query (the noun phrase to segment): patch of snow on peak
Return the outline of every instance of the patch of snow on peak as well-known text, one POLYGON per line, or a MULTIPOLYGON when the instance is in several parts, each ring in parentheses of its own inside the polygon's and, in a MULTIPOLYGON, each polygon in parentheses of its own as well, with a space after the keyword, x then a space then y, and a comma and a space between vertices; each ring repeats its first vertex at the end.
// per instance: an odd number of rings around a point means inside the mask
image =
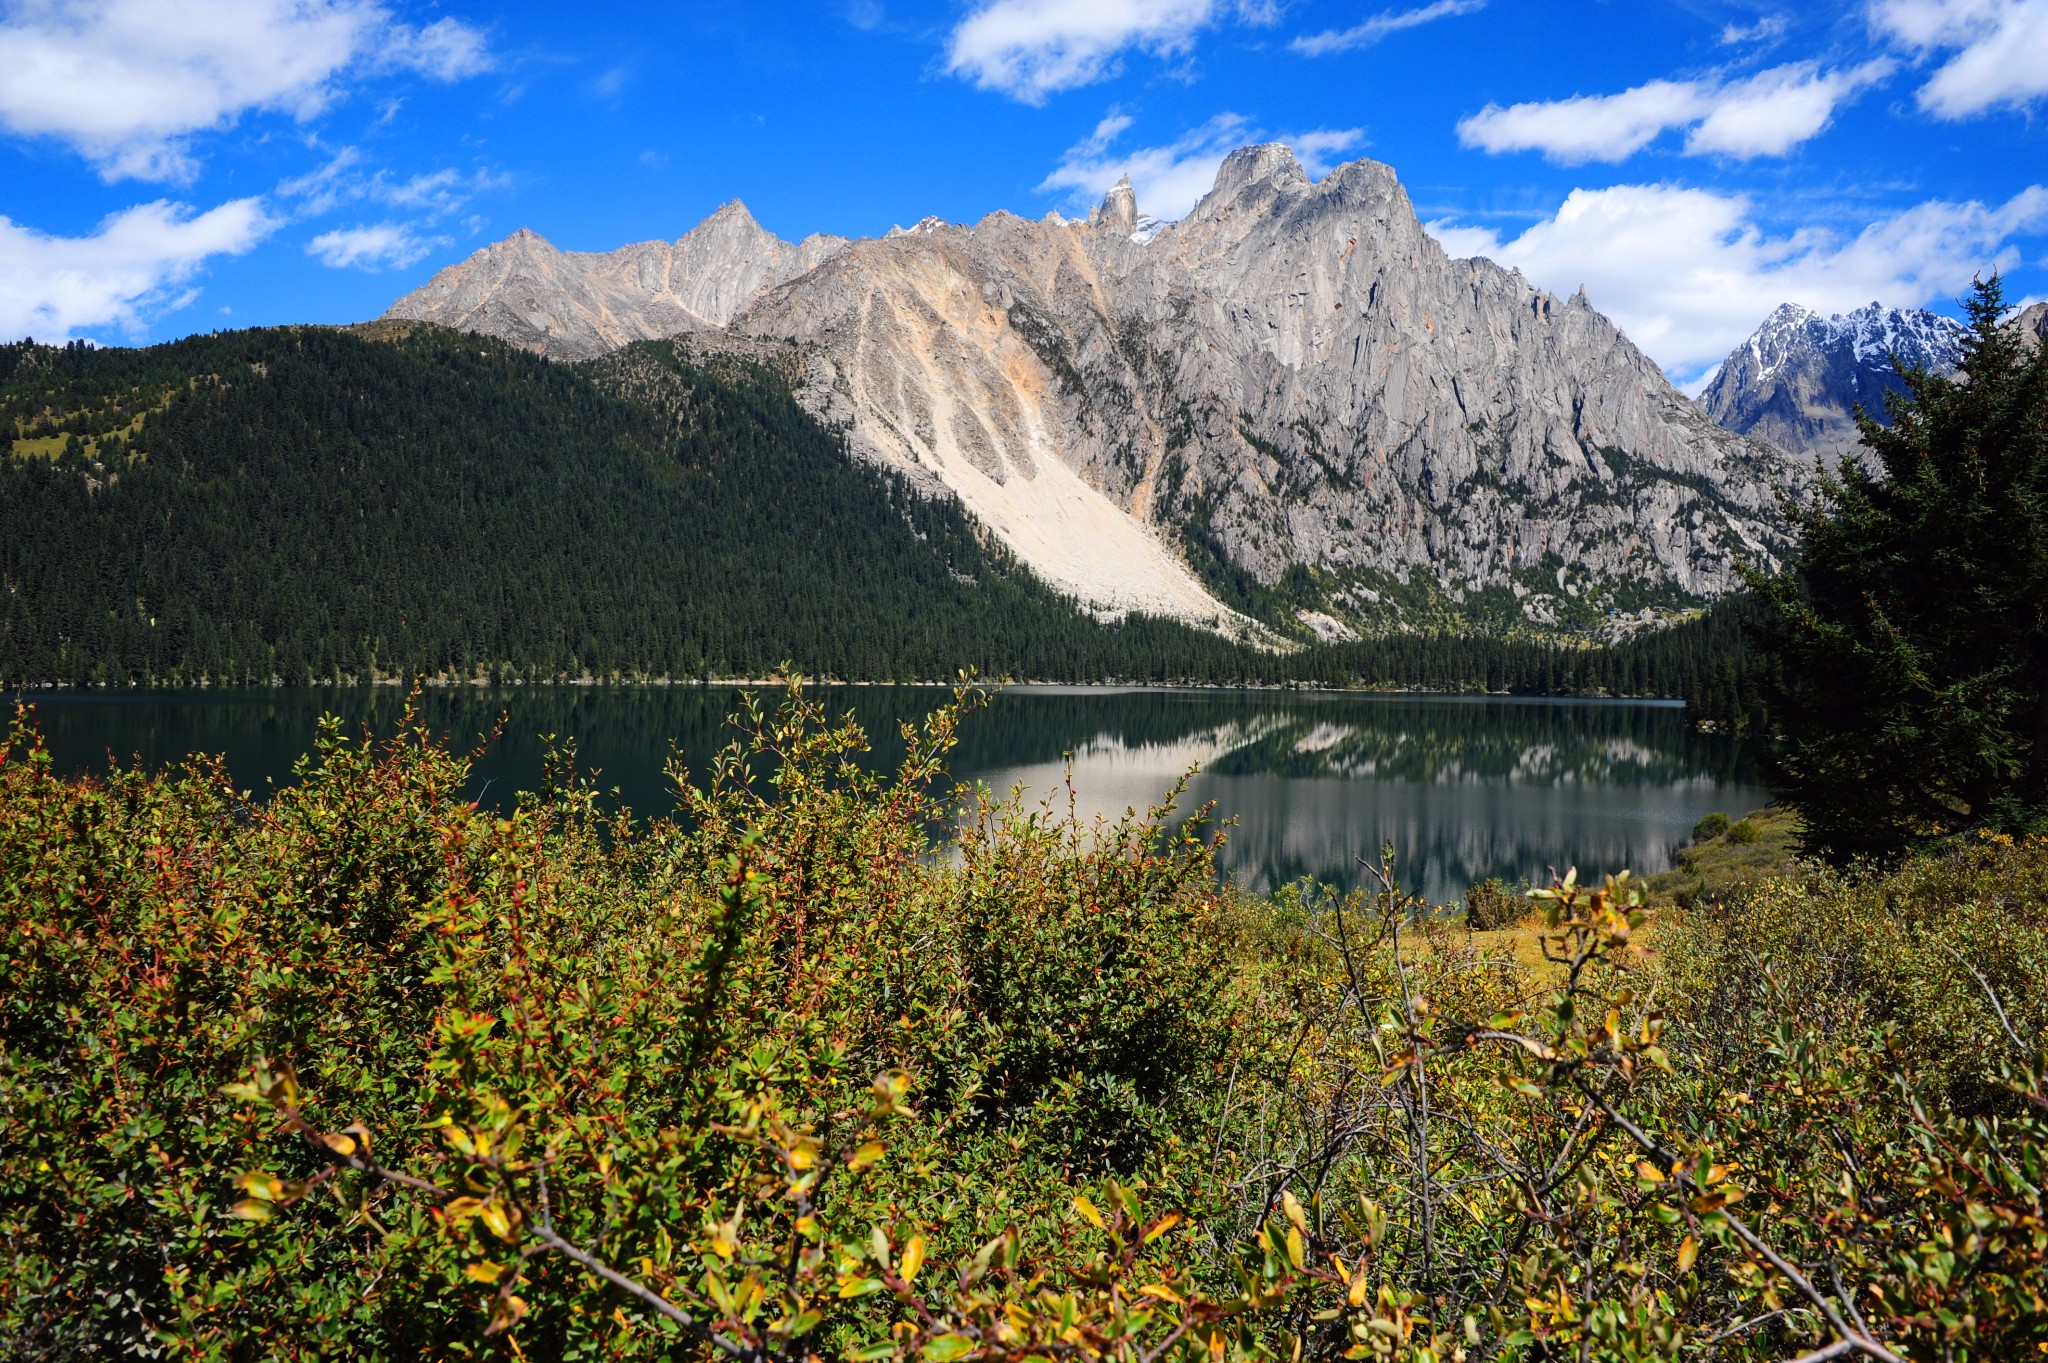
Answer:
POLYGON ((1147 244, 1163 232, 1177 224, 1177 219, 1167 220, 1141 215, 1137 220, 1136 227, 1129 237, 1131 241, 1138 244, 1147 244))

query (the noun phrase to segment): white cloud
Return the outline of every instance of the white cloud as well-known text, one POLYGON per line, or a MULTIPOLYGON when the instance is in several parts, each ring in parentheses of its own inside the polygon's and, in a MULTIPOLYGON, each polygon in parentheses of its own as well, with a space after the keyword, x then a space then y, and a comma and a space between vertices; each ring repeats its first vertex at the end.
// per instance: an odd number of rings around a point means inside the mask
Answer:
POLYGON ((140 330, 150 316, 190 303, 196 291, 183 288, 211 257, 245 253, 278 225, 257 197, 228 202, 195 217, 187 205, 161 201, 140 205, 107 217, 89 237, 49 237, 0 215, 0 337, 32 335, 48 340, 67 338, 83 327, 114 326, 132 332, 140 330))
MULTIPOLYGON (((1225 157, 1239 147, 1265 140, 1249 119, 1234 113, 1222 113, 1167 145, 1118 151, 1113 145, 1133 120, 1113 110, 1088 137, 1068 150, 1058 167, 1037 187, 1042 191, 1067 190, 1076 202, 1095 201, 1123 175, 1129 174, 1141 213, 1167 220, 1181 218, 1208 192, 1225 157)), ((1357 146, 1364 139, 1361 129, 1317 129, 1273 139, 1289 143, 1309 174, 1319 176, 1332 167, 1335 157, 1357 146)))
POLYGON ((365 171, 362 153, 353 146, 340 148, 321 168, 279 183, 278 195, 296 201, 303 216, 323 215, 342 204, 368 201, 421 212, 429 224, 458 211, 477 194, 508 187, 511 177, 480 169, 466 174, 450 168, 419 174, 403 180, 395 179, 387 169, 365 171))
POLYGON ((1895 68, 1889 60, 1878 59, 1853 68, 1822 71, 1813 62, 1792 63, 1767 70, 1745 80, 1722 86, 1710 95, 1708 112, 1686 137, 1685 152, 1690 155, 1714 154, 1746 159, 1762 156, 1783 156, 1825 129, 1837 107, 1890 75, 1895 68))
POLYGON ((2001 105, 2024 107, 2048 93, 2048 0, 1873 0, 1869 7, 1870 24, 1882 35, 1918 54, 1952 53, 1917 93, 1920 108, 1947 119, 1967 117, 2001 105))
POLYGON ((1572 192, 1555 214, 1508 241, 1488 229, 1434 222, 1429 229, 1456 255, 1482 255, 1523 270, 1537 285, 1562 294, 1584 284, 1593 303, 1674 376, 1694 384, 1779 305, 1791 301, 1824 313, 1845 311, 1875 300, 1891 306, 1916 306, 1961 294, 1977 274, 2011 266, 2018 258, 2013 237, 2048 232, 2048 188, 2032 186, 2000 206, 1930 200, 1844 238, 1813 227, 1773 236, 1757 224, 1748 198, 1671 185, 1636 185, 1572 192))
POLYGON ((1500 234, 1494 229, 1457 223, 1454 219, 1439 219, 1425 224, 1426 229, 1444 248, 1453 259, 1485 257, 1502 263, 1504 247, 1500 234))
POLYGON ((1766 16, 1749 25, 1727 24, 1720 35, 1720 42, 1725 45, 1736 45, 1755 42, 1771 42, 1782 36, 1789 30, 1789 18, 1782 14, 1766 16))
POLYGON ((1556 101, 1523 103, 1505 107, 1489 104, 1480 112, 1461 120, 1457 128, 1461 144, 1495 153, 1541 149, 1550 159, 1567 164, 1627 159, 1667 129, 1700 117, 1701 95, 1696 83, 1659 80, 1610 96, 1582 96, 1556 101))
POLYGON ((1359 147, 1364 142, 1364 130, 1360 128, 1343 129, 1315 129, 1300 133, 1284 134, 1277 139, 1290 147, 1305 170, 1311 177, 1319 179, 1338 164, 1342 155, 1359 147))
POLYGON ((1461 143, 1493 153, 1538 150, 1559 164, 1625 160, 1669 129, 1690 128, 1684 148, 1687 155, 1722 155, 1741 159, 1784 155, 1825 129, 1836 107, 1892 73, 1892 62, 1880 58, 1856 67, 1823 71, 1815 62, 1788 63, 1735 82, 1655 80, 1617 94, 1502 106, 1491 104, 1457 124, 1461 143))
POLYGON ((1051 93, 1092 83, 1116 75, 1122 53, 1131 48, 1166 57, 1190 50, 1197 33, 1233 14, 1251 23, 1271 22, 1275 12, 1267 0, 983 0, 952 32, 948 47, 948 72, 1037 105, 1051 93))
POLYGON ((332 269, 352 268, 372 272, 407 266, 423 258, 436 247, 451 244, 448 237, 425 237, 418 235, 410 225, 386 222, 328 231, 313 238, 307 245, 307 252, 332 269))
POLYGON ((0 126, 18 135, 54 137, 95 161, 105 179, 189 180, 197 168, 188 140, 194 134, 227 126, 245 112, 264 109, 310 119, 335 97, 337 80, 350 71, 410 70, 448 81, 483 70, 489 61, 482 34, 450 18, 414 28, 375 0, 25 0, 0 0, 0 126))
POLYGON ((374 6, 366 7, 382 19, 375 36, 380 48, 372 57, 372 66, 384 69, 412 69, 439 81, 452 82, 489 70, 495 65, 482 32, 451 18, 444 18, 417 29, 393 21, 374 6))
POLYGON ((1295 39, 1290 47, 1302 55, 1317 56, 1373 45, 1392 33, 1421 25, 1443 18, 1469 14, 1484 8, 1487 0, 1436 0, 1420 7, 1401 11, 1387 11, 1367 19, 1349 29, 1328 31, 1295 39))

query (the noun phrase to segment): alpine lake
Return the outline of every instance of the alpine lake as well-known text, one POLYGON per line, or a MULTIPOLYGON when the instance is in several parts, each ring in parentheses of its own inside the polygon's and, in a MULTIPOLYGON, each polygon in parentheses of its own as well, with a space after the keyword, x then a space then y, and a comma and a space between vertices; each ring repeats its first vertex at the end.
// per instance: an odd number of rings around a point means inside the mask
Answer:
MULTIPOLYGON (((1360 860, 1392 846, 1403 884, 1440 904, 1487 877, 1540 883, 1572 866, 1584 876, 1665 870, 1699 818, 1714 810, 1735 817, 1771 802, 1753 767, 1732 742, 1692 732, 1678 704, 1292 691, 1011 686, 966 720, 950 766, 952 776, 1086 819, 1151 806, 1192 770, 1182 812, 1213 802, 1217 818, 1231 821, 1220 870, 1261 892, 1304 877, 1345 887, 1361 883, 1360 860)), ((736 736, 726 721, 741 702, 738 688, 690 686, 430 688, 420 694, 420 719, 460 752, 497 730, 472 763, 470 795, 489 808, 538 785, 549 746, 573 741, 577 766, 638 817, 671 815, 678 799, 666 769, 676 759, 701 780, 715 752, 736 736)), ((24 696, 62 774, 103 774, 112 762, 161 769, 193 753, 220 754, 241 789, 292 781, 325 713, 339 716, 349 734, 391 734, 407 701, 395 687, 139 692, 30 692, 24 696)), ((853 713, 872 739, 871 763, 892 767, 902 754, 899 724, 919 719, 948 698, 941 687, 810 687, 832 714, 853 713)), ((753 688, 772 709, 780 688, 753 688)))

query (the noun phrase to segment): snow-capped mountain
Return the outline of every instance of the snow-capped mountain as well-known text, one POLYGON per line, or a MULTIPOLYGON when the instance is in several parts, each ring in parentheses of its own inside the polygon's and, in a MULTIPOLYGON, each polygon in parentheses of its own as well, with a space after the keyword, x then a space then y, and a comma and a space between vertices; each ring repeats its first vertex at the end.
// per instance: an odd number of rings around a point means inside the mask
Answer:
POLYGON ((1893 362, 1947 373, 1955 367, 1963 331, 1956 322, 1927 310, 1886 308, 1876 302, 1847 314, 1827 317, 1790 303, 1777 308, 1756 332, 1727 358, 1699 400, 1710 416, 1730 430, 1771 440, 1791 452, 1838 457, 1859 443, 1853 412, 1859 402, 1876 420, 1887 421, 1883 393, 1903 387, 1893 362))

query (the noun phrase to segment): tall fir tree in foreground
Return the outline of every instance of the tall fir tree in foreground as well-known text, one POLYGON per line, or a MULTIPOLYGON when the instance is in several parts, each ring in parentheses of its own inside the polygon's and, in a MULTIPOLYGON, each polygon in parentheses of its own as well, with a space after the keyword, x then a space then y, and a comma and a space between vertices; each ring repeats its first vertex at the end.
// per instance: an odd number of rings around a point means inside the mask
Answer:
POLYGON ((1904 395, 1888 396, 1889 428, 1858 411, 1866 457, 1848 461, 1811 506, 1792 510, 1804 540, 1797 560, 1782 575, 1751 574, 1751 585, 1763 607, 1758 641, 1780 668, 1771 712, 1782 735, 1776 783, 1805 823, 1805 849, 1836 862, 1887 855, 1969 829, 2018 829, 2048 822, 2048 423, 2048 348, 2029 344, 2007 325, 2001 283, 1980 281, 1967 303, 1970 325, 1958 376, 1907 371, 1904 395))

